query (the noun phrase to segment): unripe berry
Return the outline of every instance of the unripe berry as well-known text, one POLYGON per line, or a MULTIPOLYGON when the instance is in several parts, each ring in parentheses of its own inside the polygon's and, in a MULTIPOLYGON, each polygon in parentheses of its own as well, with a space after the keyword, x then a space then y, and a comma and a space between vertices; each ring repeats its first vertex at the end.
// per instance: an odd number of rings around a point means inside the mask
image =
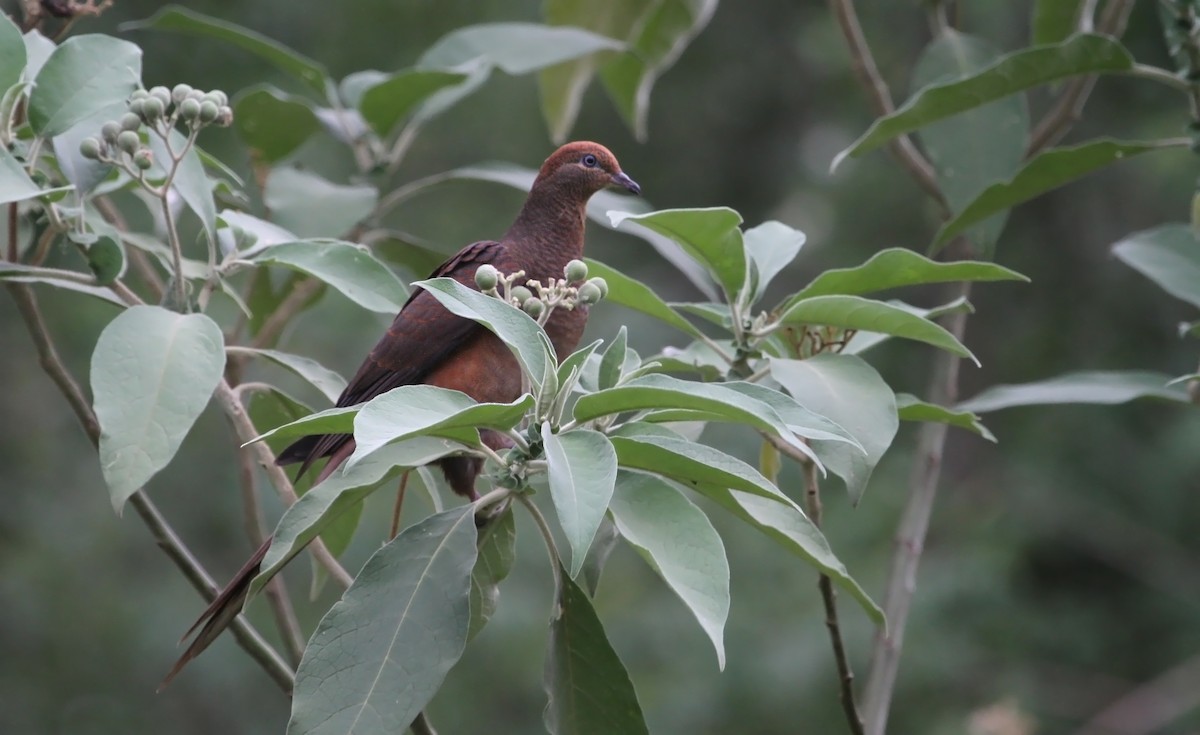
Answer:
POLYGON ((193 89, 189 84, 179 83, 171 91, 171 98, 177 105, 189 96, 193 89))
POLYGON ((607 283, 603 277, 596 277, 589 280, 588 282, 596 286, 600 290, 602 298, 608 296, 609 288, 607 283))
POLYGON ((541 299, 533 297, 525 301, 522 306, 523 310, 531 317, 535 319, 540 317, 544 310, 545 306, 541 299))
POLYGON ((580 303, 587 305, 594 304, 601 300, 603 296, 600 288, 590 281, 578 288, 578 298, 580 303))
POLYGON ((105 122, 101 129, 101 138, 110 144, 115 144, 117 137, 123 128, 122 124, 114 121, 105 122))
POLYGON ((140 117, 143 113, 144 106, 147 101, 152 98, 146 96, 141 98, 135 98, 130 101, 128 106, 130 113, 137 115, 140 117))
POLYGON ((494 289, 497 285, 499 281, 499 272, 495 267, 489 264, 484 264, 479 267, 475 274, 475 284, 483 291, 494 289))
POLYGON ((219 112, 216 124, 223 127, 228 127, 233 121, 233 109, 227 105, 223 105, 219 107, 219 112))
POLYGON ((133 91, 130 97, 130 101, 131 100, 145 99, 149 93, 144 89, 139 88, 133 91))
POLYGON ((577 259, 570 260, 564 269, 564 274, 567 281, 571 283, 582 281, 586 279, 588 274, 588 269, 586 264, 582 261, 577 259))
POLYGON ((102 149, 102 145, 100 140, 94 137, 87 137, 80 143, 80 153, 85 159, 95 160, 99 159, 102 149))
POLYGON ((146 148, 142 148, 135 153, 133 157, 134 164, 140 169, 144 171, 150 169, 153 164, 153 157, 151 151, 146 148))
POLYGON ((228 104, 228 99, 225 93, 220 90, 213 90, 203 95, 203 101, 211 101, 219 107, 228 104))
POLYGON ((194 121, 199 117, 201 110, 201 106, 199 102, 193 99, 185 99, 178 105, 179 116, 186 121, 194 121))
POLYGON ((149 96, 159 100, 162 104, 164 108, 171 103, 171 92, 164 86, 155 86, 149 92, 149 96))
POLYGON ((143 101, 141 107, 141 117, 148 123, 152 123, 158 119, 164 114, 166 107, 162 100, 157 97, 152 97, 143 101))
MULTIPOLYGON (((135 131, 139 129, 142 123, 140 116, 132 112, 127 112, 120 119, 118 133, 122 130, 135 131)), ((142 106, 143 111, 146 107, 147 103, 143 101, 142 106)), ((150 104, 157 105, 157 99, 150 104)))
POLYGON ((523 286, 516 286, 510 290, 510 297, 515 300, 518 306, 523 306, 533 295, 529 288, 523 286))
POLYGON ((219 106, 210 100, 206 100, 200 103, 200 109, 199 118, 202 123, 208 124, 214 122, 217 118, 219 114, 219 106))
POLYGON ((131 155, 136 152, 140 145, 140 139, 137 133, 132 131, 122 131, 117 138, 117 146, 122 150, 131 155))

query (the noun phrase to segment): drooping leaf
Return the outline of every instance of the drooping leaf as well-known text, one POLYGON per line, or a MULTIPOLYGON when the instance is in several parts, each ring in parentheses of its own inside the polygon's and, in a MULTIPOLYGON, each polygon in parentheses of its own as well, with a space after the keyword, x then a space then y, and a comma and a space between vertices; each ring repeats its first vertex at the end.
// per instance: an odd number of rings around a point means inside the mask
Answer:
POLYGON ((589 549, 578 578, 578 582, 583 586, 589 595, 595 596, 604 569, 611 554, 620 538, 616 525, 606 516, 602 521, 589 549))
POLYGON ((354 434, 357 447, 346 464, 352 466, 383 446, 417 436, 441 436, 469 445, 478 445, 480 436, 474 427, 481 426, 504 430, 514 427, 533 404, 532 398, 527 394, 510 403, 478 403, 462 392, 429 385, 406 385, 391 390, 366 402, 354 420, 354 434))
POLYGON ((848 355, 822 354, 803 360, 770 359, 771 376, 783 386, 799 404, 835 422, 856 438, 866 453, 844 443, 815 440, 810 443, 828 468, 844 480, 852 502, 857 503, 861 498, 873 470, 890 445, 899 427, 894 394, 875 369, 860 358, 848 355))
POLYGON ((255 31, 176 5, 170 5, 162 8, 151 17, 140 21, 121 24, 122 31, 145 29, 171 31, 216 38, 237 46, 256 55, 306 83, 318 93, 324 94, 331 83, 325 67, 280 43, 255 31))
POLYGON ((1080 403, 1108 405, 1124 403, 1138 398, 1151 397, 1183 402, 1189 400, 1186 391, 1179 387, 1167 387, 1173 376, 1147 371, 1088 371, 1065 374, 1045 380, 1022 384, 993 386, 956 406, 956 410, 983 413, 1019 406, 1080 403))
POLYGON ((601 262, 589 258, 585 259, 589 269, 589 276, 604 278, 609 288, 606 300, 622 305, 653 317, 692 336, 699 336, 699 330, 675 311, 648 286, 601 262))
POLYGON ((586 429, 578 429, 556 434, 548 423, 542 423, 541 433, 547 461, 550 491, 560 523, 571 551, 570 573, 572 577, 578 576, 592 541, 608 508, 617 474, 617 456, 609 440, 604 434, 586 429))
POLYGON ((378 198, 378 191, 372 186, 335 184, 315 174, 290 167, 279 167, 271 170, 265 183, 263 195, 264 205, 271 211, 274 222, 304 238, 329 238, 342 236, 373 211, 378 198))
POLYGON ((544 715, 545 727, 553 735, 649 735, 636 693, 623 665, 610 643, 586 593, 560 568, 558 572, 562 583, 556 609, 552 617, 544 674, 544 685, 549 700, 544 715))
POLYGON ((497 606, 499 597, 499 584, 509 575, 516 556, 515 544, 516 536, 515 517, 511 509, 507 509, 498 517, 491 518, 485 526, 479 530, 478 554, 471 578, 471 620, 469 628, 468 639, 474 638, 492 617, 497 606))
POLYGON ((344 596, 323 618, 306 649, 298 670, 288 732, 297 735, 394 732, 410 723, 429 702, 465 648, 468 633, 470 577, 477 555, 473 506, 465 505, 430 517, 403 532, 373 555, 344 596))
POLYGON ((1069 37, 1078 25, 1080 9, 1082 0, 1035 0, 1032 22, 1033 30, 1032 44, 1038 45, 1058 43, 1069 37))
POLYGON ((930 85, 918 91, 894 112, 876 120, 862 136, 835 157, 832 165, 834 169, 848 156, 858 156, 881 146, 894 137, 911 132, 928 124, 1040 85, 1081 74, 1128 71, 1135 64, 1132 56, 1118 41, 1106 36, 1095 34, 1076 34, 1058 44, 1031 47, 1005 55, 977 73, 957 80, 930 85))
POLYGON ((723 632, 730 605, 729 569, 722 541, 705 514, 668 482, 650 475, 621 472, 611 506, 613 517, 622 536, 631 543, 689 608, 713 643, 721 670, 725 663, 723 632))
POLYGON ((996 438, 982 423, 976 414, 923 401, 910 394, 896 394, 896 403, 898 416, 901 420, 942 423, 964 429, 980 436, 992 442, 996 442, 996 438))
POLYGON ((33 131, 40 136, 50 138, 65 132, 76 124, 117 103, 123 103, 140 83, 142 52, 136 45, 107 35, 91 34, 69 38, 56 48, 39 71, 28 104, 28 118, 33 131))
POLYGON ((423 102, 438 91, 467 80, 467 74, 440 70, 404 69, 380 80, 363 91, 357 106, 366 122, 381 136, 386 136, 406 117, 423 102))
POLYGON ((302 378, 323 394, 332 402, 336 401, 346 385, 345 379, 337 373, 325 367, 311 358, 275 350, 240 347, 228 348, 236 354, 262 357, 287 369, 302 378))
POLYGON ((621 436, 610 436, 610 440, 617 453, 619 465, 623 468, 650 472, 674 479, 706 495, 714 488, 739 490, 785 504, 792 503, 774 485, 751 466, 728 454, 712 447, 679 438, 643 434, 635 437, 621 436))
POLYGON ((1186 224, 1166 224, 1155 228, 1134 233, 1127 236, 1112 246, 1114 255, 1131 267, 1153 281, 1168 293, 1196 307, 1200 307, 1200 242, 1191 226, 1186 224))
POLYGON ((752 274, 752 289, 746 301, 751 304, 756 303, 764 294, 771 281, 789 264, 795 259, 806 240, 805 234, 777 221, 768 221, 747 230, 742 235, 752 274))
POLYGON ((626 327, 622 325, 613 341, 605 350, 600 360, 597 379, 597 387, 602 390, 614 387, 620 381, 625 364, 627 348, 627 336, 626 327))
POLYGON ((360 404, 346 407, 336 407, 313 413, 285 424, 272 428, 247 443, 303 436, 314 434, 347 434, 353 432, 353 420, 361 408, 360 404))
POLYGON ((631 214, 627 212, 609 212, 613 227, 637 234, 647 230, 666 237, 680 245, 689 255, 706 268, 723 288, 730 302, 739 293, 745 283, 747 264, 740 226, 742 219, 736 211, 723 207, 710 208, 662 210, 645 214, 631 214))
POLYGON ((99 451, 102 472, 109 487, 114 509, 120 512, 127 498, 169 463, 221 379, 225 364, 222 332, 216 323, 203 314, 181 315, 156 306, 135 306, 118 315, 101 333, 92 358, 91 375, 95 411, 101 428, 99 451))
MULTIPOLYGON (((930 123, 919 132, 921 145, 934 169, 951 211, 958 212, 992 182, 1009 179, 1021 165, 1029 129, 1029 111, 1024 95, 1011 95, 968 110, 946 119, 930 123)), ((985 39, 947 29, 925 48, 915 68, 912 84, 914 90, 972 75, 991 64, 1002 53, 985 39)), ((989 259, 1007 219, 1007 211, 1001 211, 973 228, 966 234, 975 251, 989 259)))
POLYGON ((1147 152, 1186 145, 1186 140, 1122 141, 1107 139, 1099 139, 1075 146, 1050 149, 1040 154, 1025 164, 1010 180, 991 185, 980 194, 939 230, 930 249, 930 254, 936 253, 953 237, 994 214, 1054 189, 1110 164, 1147 152))
POLYGON ((304 240, 270 246, 251 259, 253 263, 267 265, 278 265, 316 277, 364 308, 378 313, 393 314, 398 312, 407 298, 406 290, 401 281, 364 246, 338 240, 304 240))
POLYGON ((817 296, 838 294, 854 295, 907 286, 959 281, 1029 281, 1026 276, 993 263, 972 261, 936 262, 905 248, 892 248, 878 252, 858 267, 825 270, 800 291, 785 301, 777 310, 783 311, 801 299, 817 296))
POLYGON ((824 295, 798 300, 779 316, 778 322, 782 324, 806 324, 827 325, 845 329, 860 330, 896 336, 926 343, 971 360, 978 364, 978 360, 956 337, 938 324, 919 317, 905 310, 883 302, 847 295, 824 295))
POLYGON ((41 189, 26 173, 20 162, 2 146, 0 146, 0 205, 35 198, 43 193, 41 189))
POLYGON ((20 30, 7 14, 0 14, 0 90, 7 90, 18 83, 25 68, 28 57, 24 39, 20 30))
POLYGON ((233 103, 235 127, 245 143, 266 163, 274 163, 285 158, 294 152, 320 129, 320 123, 309 100, 286 93, 270 85, 260 84, 244 90, 235 96, 233 103))
POLYGON ((548 357, 553 362, 554 351, 546 336, 537 323, 521 310, 462 285, 452 279, 443 277, 417 282, 413 285, 424 289, 433 295, 442 305, 458 316, 474 320, 491 330, 505 342, 514 353, 525 371, 530 375, 534 389, 539 389, 546 378, 545 371, 548 357))

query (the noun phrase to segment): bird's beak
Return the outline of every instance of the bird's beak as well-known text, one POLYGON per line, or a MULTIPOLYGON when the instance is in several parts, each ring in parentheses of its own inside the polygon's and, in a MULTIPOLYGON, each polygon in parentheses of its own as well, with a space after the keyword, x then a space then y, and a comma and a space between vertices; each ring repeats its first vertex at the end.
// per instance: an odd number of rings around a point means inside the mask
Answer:
POLYGON ((612 175, 610 181, 611 185, 623 187, 635 195, 640 195, 641 189, 639 185, 624 172, 619 172, 612 175))

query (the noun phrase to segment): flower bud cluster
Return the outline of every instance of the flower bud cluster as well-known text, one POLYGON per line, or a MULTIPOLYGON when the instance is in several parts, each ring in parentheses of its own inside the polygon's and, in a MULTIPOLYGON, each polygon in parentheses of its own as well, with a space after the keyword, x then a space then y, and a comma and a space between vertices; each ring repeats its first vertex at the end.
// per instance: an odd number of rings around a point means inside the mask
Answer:
POLYGON ((164 86, 135 90, 128 102, 128 111, 118 119, 102 124, 99 136, 85 138, 80 145, 80 153, 84 158, 111 163, 124 162, 136 169, 144 172, 153 166, 153 156, 149 148, 143 145, 142 125, 164 137, 180 121, 193 132, 210 125, 228 126, 232 122, 233 112, 223 91, 217 90, 207 92, 195 89, 186 84, 179 84, 170 90, 164 86))
POLYGON ((524 270, 506 276, 490 264, 480 265, 475 274, 475 283, 483 293, 501 299, 523 310, 543 326, 555 308, 572 310, 579 306, 595 304, 607 295, 608 289, 606 281, 599 277, 588 279, 588 267, 582 260, 571 260, 564 269, 564 278, 552 278, 545 284, 535 279, 526 279, 524 270))

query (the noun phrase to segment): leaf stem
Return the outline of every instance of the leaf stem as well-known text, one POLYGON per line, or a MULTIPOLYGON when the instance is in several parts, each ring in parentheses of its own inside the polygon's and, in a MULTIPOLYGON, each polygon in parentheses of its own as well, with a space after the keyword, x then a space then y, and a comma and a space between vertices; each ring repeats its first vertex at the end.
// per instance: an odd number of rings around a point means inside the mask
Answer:
POLYGON ((556 601, 561 599, 563 582, 560 576, 563 568, 561 558, 551 530, 543 514, 525 493, 515 493, 515 497, 526 509, 530 513, 542 536, 546 546, 552 571, 556 601))

